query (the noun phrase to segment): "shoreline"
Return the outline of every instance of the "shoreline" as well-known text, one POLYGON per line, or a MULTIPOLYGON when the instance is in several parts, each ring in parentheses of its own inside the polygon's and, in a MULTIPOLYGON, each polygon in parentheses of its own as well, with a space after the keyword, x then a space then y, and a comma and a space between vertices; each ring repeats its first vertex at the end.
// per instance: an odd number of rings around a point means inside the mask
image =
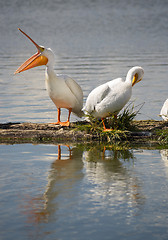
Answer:
MULTIPOLYGON (((84 121, 80 121, 82 122, 77 122, 71 123, 69 127, 64 127, 47 123, 31 123, 27 122, 23 123, 0 123, 0 143, 10 144, 21 143, 65 143, 69 142, 74 143, 84 143, 103 142, 103 143, 107 142, 116 143, 117 141, 115 138, 114 132, 109 132, 102 138, 99 133, 87 133, 86 131, 82 131, 78 129, 78 125, 83 126, 88 123, 84 121), (109 140, 113 133, 113 140, 109 140)), ((137 130, 127 131, 119 131, 123 134, 120 140, 121 143, 127 142, 134 145, 139 144, 161 144, 165 138, 162 135, 163 132, 165 137, 168 130, 168 122, 163 121, 145 120, 132 120, 132 126, 137 130)))

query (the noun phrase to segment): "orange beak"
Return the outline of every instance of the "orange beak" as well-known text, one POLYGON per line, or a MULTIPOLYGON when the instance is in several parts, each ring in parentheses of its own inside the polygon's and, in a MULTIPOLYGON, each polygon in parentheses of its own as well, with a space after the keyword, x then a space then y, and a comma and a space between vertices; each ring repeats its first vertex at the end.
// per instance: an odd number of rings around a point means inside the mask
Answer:
MULTIPOLYGON (((137 82, 138 79, 138 74, 136 73, 133 78, 132 84, 132 88, 138 81, 137 82)), ((140 81, 140 80, 139 79, 139 81, 140 81)))
POLYGON ((48 58, 42 55, 42 52, 45 50, 36 43, 25 33, 19 28, 19 29, 26 37, 32 41, 32 42, 36 47, 38 51, 37 53, 32 56, 27 60, 16 70, 14 74, 19 73, 26 70, 39 66, 44 65, 46 65, 48 61, 48 58))

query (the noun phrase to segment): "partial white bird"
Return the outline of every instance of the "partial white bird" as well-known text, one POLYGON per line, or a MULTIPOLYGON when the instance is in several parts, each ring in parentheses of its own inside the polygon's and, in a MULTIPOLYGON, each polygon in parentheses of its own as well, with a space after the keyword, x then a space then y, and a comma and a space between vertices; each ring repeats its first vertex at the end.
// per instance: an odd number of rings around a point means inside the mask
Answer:
POLYGON ((56 106, 58 111, 58 120, 57 122, 52 124, 58 124, 64 126, 69 126, 70 122, 70 118, 71 112, 72 112, 77 115, 77 116, 82 117, 83 113, 81 109, 82 109, 83 105, 83 92, 80 86, 71 78, 65 75, 61 75, 55 74, 54 69, 54 55, 51 49, 49 48, 45 48, 41 46, 36 43, 24 32, 20 29, 19 30, 27 37, 31 40, 36 47, 38 51, 38 52, 31 57, 20 66, 15 72, 15 74, 41 65, 46 65, 46 86, 49 96, 56 106), (69 110, 69 113, 68 118, 66 122, 61 122, 60 117, 61 112, 61 108, 65 108, 69 110))
POLYGON ((167 121, 168 119, 168 98, 164 103, 160 112, 160 116, 164 119, 163 120, 167 121))
POLYGON ((95 117, 95 118, 102 119, 104 130, 107 130, 104 123, 104 118, 108 117, 110 113, 116 116, 119 112, 126 104, 130 99, 132 94, 132 86, 133 86, 138 82, 142 80, 144 73, 143 67, 135 66, 128 71, 127 76, 125 81, 121 78, 119 78, 115 79, 97 87, 89 93, 86 103, 83 109, 86 113, 87 114, 88 113, 95 117))

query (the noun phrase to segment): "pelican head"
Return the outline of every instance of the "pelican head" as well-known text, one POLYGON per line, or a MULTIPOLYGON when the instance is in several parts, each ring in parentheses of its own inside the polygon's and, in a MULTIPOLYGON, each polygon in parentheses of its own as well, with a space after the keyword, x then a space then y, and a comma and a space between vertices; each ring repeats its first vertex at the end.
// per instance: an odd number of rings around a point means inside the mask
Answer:
POLYGON ((138 66, 136 66, 132 68, 128 71, 127 77, 129 80, 130 78, 132 82, 132 86, 133 86, 137 83, 141 81, 144 75, 144 71, 142 67, 138 66))
POLYGON ((19 73, 24 71, 38 66, 45 65, 47 66, 52 63, 53 65, 54 59, 54 55, 51 49, 49 48, 44 48, 44 47, 39 45, 31 38, 24 32, 19 28, 20 31, 35 45, 37 49, 37 53, 36 53, 23 63, 15 72, 16 73, 14 74, 19 73))

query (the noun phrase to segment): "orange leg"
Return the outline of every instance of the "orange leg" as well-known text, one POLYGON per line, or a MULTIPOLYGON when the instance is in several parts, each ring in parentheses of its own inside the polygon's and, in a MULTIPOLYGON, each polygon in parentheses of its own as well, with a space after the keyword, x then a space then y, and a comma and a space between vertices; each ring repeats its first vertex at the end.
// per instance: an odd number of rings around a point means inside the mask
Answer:
POLYGON ((58 146, 58 160, 62 159, 61 158, 61 148, 59 144, 58 146))
POLYGON ((112 129, 107 129, 104 122, 104 118, 100 119, 102 120, 104 131, 112 131, 112 129))
POLYGON ((58 117, 58 121, 54 123, 50 123, 56 125, 60 125, 60 119, 61 109, 59 108, 57 108, 58 117))
MULTIPOLYGON (((58 146, 58 160, 61 160, 61 146, 59 143, 58 146)), ((69 145, 62 145, 67 147, 68 147, 69 151, 69 159, 71 159, 72 155, 72 151, 69 145)))
POLYGON ((64 145, 68 147, 69 151, 69 159, 71 159, 72 155, 72 150, 69 145, 64 145))
POLYGON ((72 108, 67 109, 69 110, 68 118, 66 122, 60 122, 60 125, 63 126, 69 126, 70 124, 70 117, 72 110, 72 108))
MULTIPOLYGON (((102 120, 104 131, 112 131, 114 129, 107 129, 104 122, 104 118, 100 119, 102 120)), ((117 114, 114 114, 114 118, 116 122, 117 119, 117 114)))
POLYGON ((105 156, 106 146, 104 146, 102 159, 105 159, 105 156))
POLYGON ((68 119, 66 122, 62 122, 60 121, 61 109, 59 108, 57 108, 58 114, 58 121, 56 123, 52 123, 52 124, 64 126, 69 126, 70 124, 70 117, 72 110, 72 108, 67 109, 69 110, 68 119))

